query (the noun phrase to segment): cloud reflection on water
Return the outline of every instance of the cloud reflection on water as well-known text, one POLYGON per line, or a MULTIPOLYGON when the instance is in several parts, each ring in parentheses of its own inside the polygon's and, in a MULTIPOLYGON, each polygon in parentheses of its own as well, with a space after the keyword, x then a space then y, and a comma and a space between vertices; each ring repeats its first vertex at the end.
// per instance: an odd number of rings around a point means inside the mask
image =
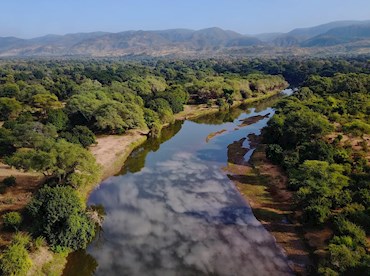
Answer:
POLYGON ((97 241, 91 245, 88 251, 99 263, 96 275, 258 275, 284 275, 291 274, 285 258, 270 235, 254 217, 249 206, 243 200, 226 177, 219 170, 219 166, 203 162, 192 154, 184 152, 178 152, 171 157, 150 167, 146 167, 138 173, 114 177, 107 180, 105 184, 100 186, 98 193, 93 193, 90 199, 91 204, 104 204, 107 213, 104 223, 103 242, 97 241))

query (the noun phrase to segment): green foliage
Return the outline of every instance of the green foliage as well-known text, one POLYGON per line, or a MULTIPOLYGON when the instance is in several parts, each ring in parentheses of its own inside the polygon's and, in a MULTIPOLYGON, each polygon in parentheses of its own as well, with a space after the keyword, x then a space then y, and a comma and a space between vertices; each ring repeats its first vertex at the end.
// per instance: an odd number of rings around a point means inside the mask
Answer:
POLYGON ((356 249, 358 250, 351 250, 350 248, 343 244, 338 245, 336 244, 330 244, 329 247, 329 260, 330 264, 335 270, 340 272, 344 272, 349 268, 351 268, 359 265, 363 254, 365 253, 363 249, 361 248, 356 249))
POLYGON ((38 250, 46 245, 46 241, 44 237, 42 236, 37 237, 34 241, 34 246, 36 250, 38 250))
POLYGON ((166 99, 161 98, 157 98, 148 102, 148 107, 158 113, 160 119, 162 123, 169 123, 173 121, 174 120, 173 113, 173 112, 170 105, 166 99))
POLYGON ((76 144, 79 144, 85 148, 95 143, 96 142, 96 138, 94 134, 90 129, 85 126, 76 126, 69 132, 65 132, 61 133, 61 137, 65 139, 69 142, 76 144))
POLYGON ((31 238, 29 234, 20 232, 18 232, 13 236, 13 240, 12 242, 13 244, 17 244, 21 245, 27 249, 29 248, 31 240, 31 238))
POLYGON ((0 98, 0 120, 2 120, 15 119, 20 113, 22 109, 22 107, 21 103, 14 98, 10 98, 2 97, 4 98, 0 98))
POLYGON ((65 130, 68 124, 69 120, 67 114, 62 110, 64 109, 52 109, 48 111, 47 118, 47 122, 55 126, 56 130, 58 131, 65 130))
POLYGON ((267 158, 273 162, 275 164, 281 164, 283 160, 283 150, 281 146, 277 144, 269 144, 266 149, 266 154, 267 158))
POLYGON ((95 232, 94 225, 87 216, 80 199, 78 197, 76 192, 70 187, 61 186, 53 187, 47 186, 39 190, 38 194, 33 199, 27 208, 31 216, 35 221, 35 234, 44 236, 47 240, 49 244, 55 248, 62 247, 74 249, 85 248, 94 236, 95 232))
POLYGON ((4 86, 0 87, 0 97, 4 97, 15 98, 17 97, 20 91, 19 87, 17 84, 13 83, 6 83, 4 86))
POLYGON ((52 176, 58 179, 59 183, 64 182, 73 186, 74 187, 79 187, 89 183, 96 183, 100 177, 100 167, 96 164, 94 156, 88 151, 84 149, 79 145, 73 144, 62 139, 57 141, 56 141, 48 151, 31 149, 24 150, 20 149, 10 157, 6 158, 6 163, 19 169, 32 170, 42 172, 46 175, 52 176))
POLYGON ((20 213, 18 212, 8 212, 2 216, 4 225, 6 227, 17 231, 22 222, 22 217, 20 213))
POLYGON ((19 244, 12 244, 4 251, 1 257, 0 262, 0 269, 3 275, 10 276, 19 276, 26 275, 29 269, 31 268, 32 264, 31 260, 25 247, 19 244))
POLYGON ((361 136, 363 134, 370 134, 370 124, 364 122, 359 120, 354 120, 354 121, 344 124, 343 128, 344 132, 351 133, 357 136, 361 136))

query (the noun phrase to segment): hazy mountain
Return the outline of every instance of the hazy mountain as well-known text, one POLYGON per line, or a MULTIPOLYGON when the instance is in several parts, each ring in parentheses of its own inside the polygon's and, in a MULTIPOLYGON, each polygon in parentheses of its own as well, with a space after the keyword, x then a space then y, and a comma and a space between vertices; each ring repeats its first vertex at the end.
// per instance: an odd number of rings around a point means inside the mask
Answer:
POLYGON ((27 40, 12 38, 0 38, 0 56, 55 56, 74 55, 97 56, 145 55, 150 55, 154 56, 174 54, 184 54, 189 53, 210 52, 229 47, 242 47, 262 44, 262 42, 256 38, 246 36, 232 31, 224 30, 217 28, 208 28, 196 31, 184 29, 179 29, 159 31, 128 31, 117 33, 106 33, 102 32, 70 34, 64 35, 49 35, 37 38, 27 40))
POLYGON ((15 56, 23 57, 34 56, 94 56, 99 57, 139 55, 148 56, 185 56, 244 55, 280 55, 300 54, 304 55, 318 53, 330 54, 330 52, 343 53, 370 53, 370 21, 339 21, 308 28, 295 29, 287 33, 269 33, 250 36, 231 31, 218 28, 210 28, 199 30, 178 29, 155 31, 127 31, 116 33, 101 32, 68 34, 64 35, 48 35, 31 39, 23 39, 12 37, 0 37, 0 57, 15 56), (340 47, 335 50, 331 47, 340 47))
POLYGON ((302 39, 308 39, 313 37, 327 32, 332 29, 336 28, 349 26, 370 23, 370 19, 369 21, 337 21, 324 24, 312 27, 306 28, 298 28, 288 32, 288 35, 298 37, 302 39))
POLYGON ((307 40, 302 43, 302 46, 309 47, 314 47, 312 46, 319 47, 330 46, 348 43, 351 43, 362 40, 370 40, 370 23, 368 24, 363 24, 334 28, 324 33, 307 40))

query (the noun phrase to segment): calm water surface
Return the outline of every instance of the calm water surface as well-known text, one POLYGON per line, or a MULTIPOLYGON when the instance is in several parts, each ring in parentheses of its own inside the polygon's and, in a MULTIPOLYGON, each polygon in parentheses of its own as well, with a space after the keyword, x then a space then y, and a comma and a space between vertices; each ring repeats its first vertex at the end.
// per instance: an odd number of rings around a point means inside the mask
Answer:
MULTIPOLYGON (((104 181, 90 196, 88 205, 98 205, 106 213, 102 229, 87 249, 70 255, 64 275, 159 275, 291 275, 286 258, 276 245, 273 238, 254 217, 250 207, 239 194, 222 169, 228 163, 227 145, 246 137, 253 132, 258 135, 274 112, 269 101, 251 108, 245 107, 234 109, 229 112, 204 117, 195 121, 178 122, 163 131, 162 139, 151 139, 132 153, 121 173, 104 181), (255 115, 269 115, 248 126, 238 128, 241 120, 255 115), (207 134, 224 129, 227 131, 206 142, 207 134)), ((254 149, 250 149, 244 157, 248 159, 254 149)), ((248 139, 242 144, 246 148, 250 148, 248 139)))

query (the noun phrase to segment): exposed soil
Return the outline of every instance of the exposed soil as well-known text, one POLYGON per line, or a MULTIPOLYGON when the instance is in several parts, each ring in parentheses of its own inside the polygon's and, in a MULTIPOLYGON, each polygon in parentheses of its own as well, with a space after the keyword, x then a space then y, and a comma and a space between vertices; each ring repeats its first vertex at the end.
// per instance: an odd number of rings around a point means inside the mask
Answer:
MULTIPOLYGON (((290 264, 294 272, 300 275, 307 275, 313 263, 310 258, 310 252, 304 241, 302 225, 297 222, 295 218, 293 199, 292 193, 286 189, 287 178, 279 167, 272 164, 266 159, 264 152, 264 148, 260 146, 254 152, 249 163, 247 163, 240 156, 248 150, 242 147, 242 141, 236 141, 228 147, 228 155, 229 163, 225 170, 228 174, 229 178, 234 182, 239 191, 251 206, 256 217, 275 238, 277 242, 283 249, 291 262, 290 264)), ((251 136, 252 139, 251 144, 256 145, 259 139, 255 136, 251 136)))
MULTIPOLYGON (((22 172, 18 170, 12 168, 0 162, 0 181, 9 176, 13 176, 16 177, 16 186, 6 188, 4 193, 0 195, 0 217, 4 214, 10 211, 19 211, 25 208, 25 207, 30 201, 32 197, 33 192, 39 188, 42 183, 43 175, 36 173, 22 172)), ((14 232, 3 231, 3 223, 2 218, 0 220, 0 228, 2 229, 1 233, 0 246, 3 246, 9 243, 14 232)))
POLYGON ((135 146, 137 145, 138 141, 146 141, 146 133, 141 132, 137 130, 132 130, 134 131, 129 131, 123 135, 113 135, 103 136, 97 137, 97 144, 90 147, 90 151, 92 152, 96 159, 97 163, 101 165, 103 169, 103 179, 115 174, 119 171, 128 155, 129 155, 135 146))

